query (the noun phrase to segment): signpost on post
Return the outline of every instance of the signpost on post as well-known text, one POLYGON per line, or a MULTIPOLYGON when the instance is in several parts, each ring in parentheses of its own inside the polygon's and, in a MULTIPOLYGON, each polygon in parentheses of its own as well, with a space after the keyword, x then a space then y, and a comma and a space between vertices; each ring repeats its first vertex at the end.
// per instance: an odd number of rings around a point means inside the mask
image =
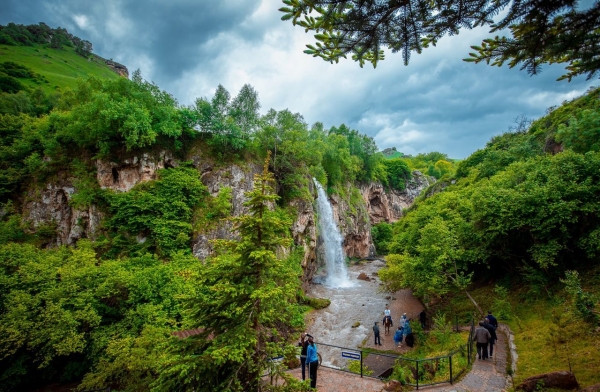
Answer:
POLYGON ((361 379, 363 376, 363 370, 362 355, 362 351, 358 352, 356 352, 342 351, 341 353, 343 358, 346 358, 354 360, 360 360, 360 373, 361 379))

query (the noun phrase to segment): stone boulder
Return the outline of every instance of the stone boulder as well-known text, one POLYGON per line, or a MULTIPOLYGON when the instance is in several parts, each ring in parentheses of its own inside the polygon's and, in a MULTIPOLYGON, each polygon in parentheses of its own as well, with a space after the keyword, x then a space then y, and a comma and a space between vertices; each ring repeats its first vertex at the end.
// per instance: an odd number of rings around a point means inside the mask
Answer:
POLYGON ((553 388, 571 390, 579 388, 579 385, 573 373, 566 371, 556 371, 527 378, 521 384, 517 386, 516 390, 522 390, 526 392, 532 392, 537 390, 538 385, 540 385, 544 388, 553 388))
POLYGON ((358 275, 357 279, 359 280, 370 281, 371 279, 363 272, 362 272, 358 275))
POLYGON ((392 380, 383 385, 383 389, 384 391, 391 392, 399 392, 403 391, 403 388, 401 383, 397 380, 392 380))

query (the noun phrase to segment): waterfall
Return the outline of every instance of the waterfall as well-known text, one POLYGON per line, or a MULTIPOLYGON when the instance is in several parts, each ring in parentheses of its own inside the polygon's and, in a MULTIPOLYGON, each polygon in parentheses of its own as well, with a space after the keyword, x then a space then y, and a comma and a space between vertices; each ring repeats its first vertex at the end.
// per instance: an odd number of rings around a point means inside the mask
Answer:
POLYGON ((346 264, 346 257, 342 248, 342 237, 334 219, 332 207, 322 186, 317 180, 313 178, 318 194, 317 202, 319 227, 320 227, 320 233, 324 243, 327 274, 326 285, 334 287, 349 287, 353 285, 349 279, 346 264))

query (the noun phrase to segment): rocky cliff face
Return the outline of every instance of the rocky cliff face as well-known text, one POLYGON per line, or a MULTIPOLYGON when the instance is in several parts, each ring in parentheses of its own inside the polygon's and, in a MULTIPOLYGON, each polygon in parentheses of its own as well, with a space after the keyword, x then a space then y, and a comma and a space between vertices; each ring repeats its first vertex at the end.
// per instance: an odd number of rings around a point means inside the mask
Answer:
POLYGON ((121 76, 128 78, 129 76, 128 70, 126 66, 122 64, 115 62, 111 60, 105 60, 105 64, 113 71, 121 76))
MULTIPOLYGON (((335 218, 342 233, 344 250, 349 257, 371 257, 375 252, 371 237, 371 225, 383 222, 394 222, 402 216, 403 210, 411 205, 422 190, 435 180, 414 171, 414 178, 403 192, 387 191, 378 183, 365 184, 358 189, 349 184, 345 190, 346 196, 335 195, 330 198, 335 218)), ((23 218, 33 229, 48 225, 56 229, 56 237, 49 246, 72 245, 82 238, 97 238, 103 213, 94 206, 84 209, 77 209, 68 202, 75 191, 74 178, 65 175, 47 184, 42 188, 32 188, 28 193, 23 204, 23 218)), ((130 157, 119 162, 96 161, 98 184, 103 188, 121 192, 129 191, 138 183, 155 179, 157 170, 163 168, 176 167, 178 163, 169 152, 164 151, 154 154, 149 153, 130 157)), ((260 165, 249 163, 245 165, 217 165, 197 151, 185 159, 192 161, 210 194, 215 197, 222 187, 230 187, 232 191, 232 216, 239 216, 247 212, 244 193, 252 189, 254 176, 263 169, 260 165)), ((313 203, 297 199, 290 204, 298 212, 291 231, 295 244, 303 248, 303 283, 311 281, 316 272, 320 259, 317 255, 319 246, 317 222, 313 203)), ((223 221, 211 227, 197 227, 192 239, 192 253, 201 260, 212 254, 211 239, 236 239, 237 235, 228 221, 223 221)), ((316 195, 311 183, 311 193, 316 195)))
POLYGON ((95 239, 103 216, 102 212, 94 206, 84 209, 73 208, 69 203, 71 196, 75 191, 72 178, 64 176, 54 182, 46 184, 42 189, 32 187, 27 193, 23 206, 23 221, 35 232, 44 226, 54 228, 57 236, 47 246, 74 245, 80 238, 88 238, 95 239))
MULTIPOLYGON (((232 216, 240 216, 247 212, 247 208, 242 204, 247 200, 243 193, 252 190, 254 175, 259 173, 263 170, 259 165, 253 164, 243 167, 237 165, 233 165, 216 168, 211 163, 195 159, 194 161, 197 168, 201 174, 201 181, 206 185, 211 196, 216 196, 222 187, 230 187, 232 190, 232 216)), ((193 236, 192 243, 192 250, 195 256, 203 260, 214 252, 209 240, 220 239, 236 239, 238 234, 233 231, 231 222, 227 221, 222 221, 214 228, 198 228, 198 232, 193 236)))
POLYGON ((434 177, 424 175, 418 171, 413 171, 413 177, 407 184, 406 189, 402 191, 394 190, 386 190, 381 183, 373 183, 365 184, 360 187, 360 191, 365 202, 371 224, 377 224, 383 222, 391 223, 396 221, 403 216, 403 210, 411 206, 424 189, 436 181, 434 177))
POLYGON ((372 256, 375 251, 371 237, 371 226, 367 209, 359 194, 352 194, 358 192, 350 183, 345 190, 350 197, 344 198, 338 195, 333 195, 329 198, 333 210, 334 218, 337 222, 343 238, 343 249, 348 257, 353 257, 360 258, 372 256))
MULTIPOLYGON (((61 177, 47 184, 41 189, 32 187, 27 194, 22 208, 24 220, 33 230, 48 226, 56 230, 56 237, 48 246, 72 245, 82 238, 96 238, 99 233, 100 222, 105 215, 94 206, 84 209, 77 209, 70 204, 71 197, 75 192, 74 179, 65 174, 61 177)), ((104 189, 111 189, 118 192, 128 192, 138 183, 156 179, 156 171, 163 168, 175 167, 179 164, 167 150, 155 154, 145 153, 138 156, 131 156, 119 162, 112 162, 99 160, 95 162, 97 172, 96 177, 99 185, 104 189)), ((262 171, 262 166, 255 164, 218 166, 198 152, 185 158, 191 160, 198 171, 202 182, 206 185, 211 196, 216 196, 222 187, 230 187, 232 191, 232 216, 239 216, 247 212, 247 208, 243 205, 246 200, 245 193, 252 189, 254 176, 262 171)), ((302 265, 304 273, 302 282, 309 282, 316 271, 317 228, 312 203, 300 200, 290 203, 297 211, 297 216, 290 230, 295 244, 302 247, 304 255, 302 265)), ((222 221, 213 227, 207 228, 198 227, 192 238, 192 253, 201 260, 212 254, 213 250, 210 240, 217 239, 235 239, 237 236, 230 221, 222 221)))

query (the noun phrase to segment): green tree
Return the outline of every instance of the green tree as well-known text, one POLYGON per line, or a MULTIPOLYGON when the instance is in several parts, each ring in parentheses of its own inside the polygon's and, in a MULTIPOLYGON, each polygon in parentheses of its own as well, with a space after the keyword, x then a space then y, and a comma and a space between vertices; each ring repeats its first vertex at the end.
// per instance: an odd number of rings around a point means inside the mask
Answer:
POLYGON ((255 176, 254 190, 247 193, 248 200, 245 204, 249 209, 248 214, 233 219, 240 236, 239 240, 229 241, 219 240, 214 243, 221 252, 218 256, 209 260, 194 279, 195 293, 187 298, 189 327, 202 328, 202 333, 182 340, 176 349, 181 357, 161 372, 157 388, 161 390, 172 390, 176 386, 185 390, 251 391, 260 390, 260 380, 270 363, 268 359, 294 349, 286 344, 286 333, 298 320, 295 303, 296 295, 299 289, 299 266, 293 258, 277 256, 281 249, 290 247, 289 228, 292 222, 282 211, 270 208, 278 197, 272 191, 273 176, 268 170, 268 157, 262 174, 255 176))
POLYGON ((192 217, 193 209, 202 204, 207 193, 206 188, 198 178, 198 173, 195 169, 187 167, 162 169, 157 172, 157 180, 140 183, 128 192, 107 194, 112 216, 108 221, 107 225, 114 233, 111 239, 110 253, 130 252, 135 253, 145 252, 149 250, 163 256, 168 256, 174 252, 188 249, 190 237, 192 232, 192 217))
POLYGON ((557 141, 563 143, 564 146, 580 153, 584 153, 588 151, 600 152, 600 109, 586 109, 581 111, 570 119, 568 125, 560 124, 558 130, 556 137, 557 141))
POLYGON ((191 117, 191 125, 209 136, 208 143, 221 153, 241 151, 247 146, 252 135, 257 130, 259 123, 259 113, 260 105, 257 92, 251 86, 246 84, 242 88, 237 96, 232 100, 230 94, 222 85, 218 86, 213 97, 210 101, 204 98, 197 99, 195 104, 187 110, 191 117))
POLYGON ((172 96, 161 90, 154 84, 143 81, 138 73, 134 73, 132 81, 122 78, 115 80, 91 78, 80 82, 76 90, 64 96, 58 106, 60 110, 53 112, 50 116, 50 127, 55 130, 61 146, 66 147, 67 142, 73 142, 77 146, 87 148, 105 157, 122 146, 129 150, 153 145, 158 137, 177 138, 183 133, 176 101, 172 96))
POLYGON ((382 222, 371 227, 371 233, 372 239, 377 251, 380 255, 388 253, 389 247, 388 243, 392 238, 392 225, 386 222, 382 222))
POLYGON ((390 289, 395 290, 402 288, 411 288, 419 297, 429 296, 438 297, 454 289, 464 291, 482 316, 483 312, 473 297, 468 293, 467 289, 473 274, 468 270, 469 265, 464 262, 463 252, 457 231, 450 222, 446 221, 440 217, 435 217, 419 230, 419 237, 414 254, 405 253, 401 255, 388 255, 388 267, 380 272, 381 279, 390 289))
POLYGON ((379 61, 384 59, 384 46, 395 52, 401 51, 404 63, 408 64, 412 51, 419 53, 430 45, 435 45, 444 35, 456 35, 462 30, 490 24, 492 34, 509 27, 511 37, 496 37, 484 40, 480 46, 473 46, 474 51, 466 61, 491 63, 499 66, 507 62, 511 68, 518 65, 532 74, 538 73, 542 63, 567 63, 567 72, 562 78, 570 78, 585 73, 590 78, 597 74, 599 67, 598 56, 600 45, 600 5, 597 1, 588 9, 579 9, 577 1, 540 2, 531 0, 523 1, 491 1, 456 0, 439 2, 420 0, 395 1, 355 0, 283 0, 285 7, 279 8, 284 14, 282 18, 315 33, 316 45, 309 45, 305 53, 332 62, 349 55, 362 66, 366 61, 376 66, 379 61))
POLYGON ((410 169, 406 163, 400 158, 393 158, 395 159, 386 160, 382 161, 387 173, 386 180, 387 185, 394 189, 399 190, 404 190, 406 187, 406 182, 410 179, 411 175, 410 169))

